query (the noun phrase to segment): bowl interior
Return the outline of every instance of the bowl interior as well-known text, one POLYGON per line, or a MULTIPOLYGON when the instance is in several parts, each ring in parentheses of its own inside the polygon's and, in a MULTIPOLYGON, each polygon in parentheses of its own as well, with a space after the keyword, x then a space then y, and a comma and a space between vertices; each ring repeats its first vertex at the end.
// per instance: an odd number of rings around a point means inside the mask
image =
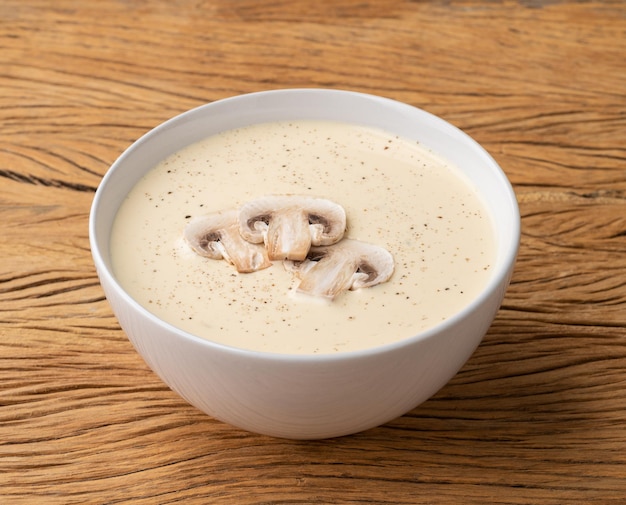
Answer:
POLYGON ((306 119, 340 121, 378 128, 421 143, 452 162, 470 180, 483 200, 492 218, 496 235, 497 253, 492 275, 484 290, 485 294, 504 284, 516 256, 519 238, 519 213, 514 193, 508 180, 496 162, 481 146, 460 130, 443 120, 418 108, 380 97, 346 91, 313 89, 296 89, 254 93, 230 98, 202 106, 175 117, 150 131, 127 149, 115 162, 105 176, 94 199, 90 224, 90 233, 94 258, 100 274, 110 276, 119 289, 124 290, 114 281, 109 251, 110 233, 117 211, 127 194, 139 179, 166 157, 188 145, 225 130, 270 121, 306 119))

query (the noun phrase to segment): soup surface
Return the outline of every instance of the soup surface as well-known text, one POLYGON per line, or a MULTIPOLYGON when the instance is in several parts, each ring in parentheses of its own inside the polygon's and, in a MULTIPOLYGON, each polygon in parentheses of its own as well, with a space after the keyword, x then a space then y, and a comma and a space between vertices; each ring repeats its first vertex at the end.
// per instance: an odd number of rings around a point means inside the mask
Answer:
POLYGON ((221 133, 185 148, 160 163, 137 183, 120 208, 113 227, 111 249, 114 273, 125 289, 149 311, 181 329, 216 342, 245 349, 283 353, 330 353, 367 348, 404 339, 435 325, 463 308, 486 284, 494 258, 495 245, 492 224, 485 207, 471 185, 455 167, 417 143, 369 127, 321 121, 292 121, 260 124, 221 133), (388 282, 369 288, 344 292, 330 302, 295 294, 296 278, 277 261, 268 269, 241 274, 225 261, 197 256, 183 239, 183 229, 193 217, 238 206, 263 195, 297 194, 329 199, 343 206, 347 216, 347 237, 383 246, 393 255, 396 269, 388 282))

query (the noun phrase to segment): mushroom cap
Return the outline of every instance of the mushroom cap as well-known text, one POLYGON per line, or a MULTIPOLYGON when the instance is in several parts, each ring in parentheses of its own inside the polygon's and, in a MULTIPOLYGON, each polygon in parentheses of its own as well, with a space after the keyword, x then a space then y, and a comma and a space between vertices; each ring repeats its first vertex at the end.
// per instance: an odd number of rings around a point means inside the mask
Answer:
POLYGON ((342 206, 327 199, 296 195, 271 195, 258 198, 247 203, 240 207, 239 214, 240 233, 245 240, 254 243, 265 243, 270 260, 303 260, 311 246, 334 244, 343 238, 346 228, 346 214, 342 206))
POLYGON ((304 261, 300 262, 285 262, 285 267, 293 272, 300 280, 297 290, 302 293, 329 298, 333 298, 344 291, 364 288, 385 282, 390 278, 394 270, 394 260, 390 252, 380 246, 352 239, 344 239, 334 245, 326 246, 312 247, 304 261))
POLYGON ((213 259, 224 259, 236 267, 238 272, 245 273, 256 271, 271 266, 264 247, 243 240, 239 233, 238 210, 231 209, 197 217, 190 221, 184 231, 184 238, 192 249, 199 255, 213 259))

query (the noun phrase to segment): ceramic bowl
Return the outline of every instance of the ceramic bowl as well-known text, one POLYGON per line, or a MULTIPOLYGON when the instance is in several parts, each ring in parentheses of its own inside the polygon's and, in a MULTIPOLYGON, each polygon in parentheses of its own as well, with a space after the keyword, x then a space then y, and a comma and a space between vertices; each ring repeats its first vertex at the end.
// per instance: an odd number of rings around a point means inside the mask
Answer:
POLYGON ((520 236, 519 211, 513 190, 503 171, 489 154, 465 133, 443 120, 415 107, 385 98, 347 91, 315 89, 293 89, 253 93, 217 101, 186 112, 156 127, 131 145, 108 170, 96 193, 90 214, 90 239, 94 262, 107 299, 127 336, 148 365, 168 386, 191 404, 214 418, 251 432, 292 439, 319 439, 353 434, 385 423, 410 411, 438 391, 458 372, 480 343, 498 311, 513 270, 520 236), (136 302, 121 286, 112 270, 109 248, 111 229, 117 211, 125 197, 140 177, 173 152, 214 133, 255 123, 290 119, 316 119, 342 121, 380 128, 405 137, 414 138, 454 163, 474 184, 491 213, 496 233, 496 260, 486 287, 461 311, 434 327, 401 341, 364 350, 317 355, 300 355, 257 352, 226 346, 185 332, 161 320, 136 302))

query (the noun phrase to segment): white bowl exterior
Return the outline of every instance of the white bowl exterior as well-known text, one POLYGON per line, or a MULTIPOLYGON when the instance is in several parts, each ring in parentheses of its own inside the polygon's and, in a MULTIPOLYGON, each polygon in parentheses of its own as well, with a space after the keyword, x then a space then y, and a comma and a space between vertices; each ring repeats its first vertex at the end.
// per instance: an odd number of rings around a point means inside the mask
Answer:
POLYGON ((500 305, 512 273, 519 240, 519 213, 514 193, 506 177, 493 159, 468 136, 445 121, 414 107, 383 98, 345 91, 311 89, 270 91, 239 96, 203 106, 176 117, 151 131, 126 150, 105 176, 94 200, 90 225, 90 235, 95 264, 106 295, 122 327, 141 356, 166 384, 193 405, 216 418, 247 430, 273 436, 298 439, 326 438, 354 433, 385 423, 407 412, 431 396, 455 375, 474 351, 488 329, 500 305), (158 319, 127 295, 112 274, 109 252, 109 235, 116 212, 128 192, 141 177, 169 154, 214 133, 255 123, 290 119, 317 119, 342 121, 376 127, 419 141, 450 160, 462 170, 482 195, 493 218, 497 236, 498 253, 491 280, 481 296, 467 308, 435 328, 407 340, 374 349, 320 356, 307 356, 261 353, 231 348, 190 335, 158 319))

